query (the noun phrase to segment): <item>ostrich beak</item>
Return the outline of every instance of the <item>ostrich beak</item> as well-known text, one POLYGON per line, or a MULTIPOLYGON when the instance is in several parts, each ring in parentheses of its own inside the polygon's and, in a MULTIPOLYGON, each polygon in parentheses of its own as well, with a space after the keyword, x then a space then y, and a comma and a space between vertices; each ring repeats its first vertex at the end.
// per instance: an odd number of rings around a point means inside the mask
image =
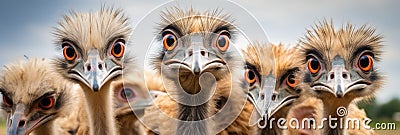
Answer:
POLYGON ((262 117, 268 114, 266 113, 269 112, 269 107, 272 100, 272 96, 275 90, 276 78, 270 74, 269 76, 264 76, 263 75, 262 80, 264 80, 261 84, 260 90, 258 89, 250 91, 249 95, 251 103, 255 104, 255 107, 258 112, 262 117), (256 92, 258 93, 253 93, 256 92))
POLYGON ((186 49, 186 58, 184 61, 188 66, 194 75, 198 75, 202 74, 205 70, 218 67, 224 64, 224 62, 219 58, 218 58, 213 54, 209 53, 209 52, 204 46, 204 42, 202 36, 198 34, 196 34, 191 36, 191 48, 186 49))
POLYGON ((110 79, 122 74, 122 67, 117 65, 111 60, 104 58, 104 60, 102 60, 98 50, 93 48, 88 51, 88 57, 84 64, 80 64, 72 69, 76 72, 79 73, 78 80, 79 80, 85 84, 95 92, 99 91, 104 84, 110 79), (82 73, 84 74, 79 74, 82 73))
POLYGON ((146 108, 152 105, 153 101, 151 98, 149 99, 141 99, 137 101, 133 104, 130 104, 130 108, 132 112, 133 111, 137 117, 142 117, 144 114, 146 108))
POLYGON ((300 95, 295 95, 289 92, 285 89, 281 89, 283 90, 279 90, 278 94, 277 92, 276 94, 274 90, 274 93, 272 94, 270 106, 268 110, 268 114, 269 118, 277 112, 282 108, 285 106, 290 104, 294 102, 299 96, 300 95))
POLYGON ((347 92, 346 87, 347 85, 351 83, 350 75, 348 71, 345 69, 345 65, 344 61, 341 57, 337 56, 336 56, 333 61, 332 64, 332 69, 327 75, 327 84, 331 89, 333 91, 331 91, 335 96, 339 98, 343 97, 346 92, 347 92))
POLYGON ((30 116, 29 115, 25 115, 26 110, 26 106, 23 104, 17 104, 16 107, 15 111, 12 113, 8 114, 7 119, 7 134, 10 135, 27 135, 29 134, 36 128, 52 119, 53 119, 54 114, 47 115, 42 113, 36 112, 30 116))

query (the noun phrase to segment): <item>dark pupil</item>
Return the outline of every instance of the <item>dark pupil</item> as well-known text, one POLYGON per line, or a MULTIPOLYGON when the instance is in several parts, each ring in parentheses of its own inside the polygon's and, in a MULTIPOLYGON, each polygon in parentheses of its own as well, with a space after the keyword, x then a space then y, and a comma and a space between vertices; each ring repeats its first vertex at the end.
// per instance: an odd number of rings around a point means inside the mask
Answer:
POLYGON ((315 70, 317 70, 319 68, 319 64, 318 60, 314 59, 311 59, 311 68, 315 70))
POLYGON ((175 42, 175 38, 171 35, 167 37, 166 42, 169 47, 173 46, 175 42))
POLYGON ((368 67, 369 63, 369 58, 368 57, 364 55, 364 57, 363 55, 360 59, 360 65, 363 69, 364 68, 368 67))
POLYGON ((128 99, 132 98, 134 96, 134 92, 133 94, 132 90, 128 89, 124 89, 122 93, 121 94, 122 97, 126 97, 128 99))
POLYGON ((3 98, 4 102, 11 105, 12 103, 11 99, 8 98, 3 95, 3 98))
POLYGON ((255 78, 255 73, 252 71, 248 71, 248 77, 251 81, 252 80, 255 78))
POLYGON ((121 52, 121 44, 119 42, 114 45, 114 49, 113 49, 115 54, 120 54, 121 52))
POLYGON ((68 46, 66 49, 66 55, 69 57, 73 57, 75 55, 75 51, 73 47, 72 46, 68 46))
POLYGON ((290 84, 294 84, 295 82, 295 78, 294 80, 295 76, 292 74, 288 76, 288 81, 290 84))
POLYGON ((224 37, 222 36, 220 36, 218 40, 218 46, 220 47, 224 47, 226 45, 226 41, 224 37))
POLYGON ((51 101, 50 100, 49 98, 45 98, 47 99, 43 99, 41 103, 42 106, 47 107, 49 106, 51 101))

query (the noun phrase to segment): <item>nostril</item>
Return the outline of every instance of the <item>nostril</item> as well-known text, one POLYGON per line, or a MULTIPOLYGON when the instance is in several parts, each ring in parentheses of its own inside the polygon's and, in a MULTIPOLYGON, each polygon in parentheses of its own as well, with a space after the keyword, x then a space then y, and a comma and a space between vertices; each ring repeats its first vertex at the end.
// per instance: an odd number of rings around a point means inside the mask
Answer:
POLYGON ((20 127, 25 125, 25 120, 23 120, 19 122, 18 125, 20 127))
POLYGON ((98 64, 98 69, 101 70, 102 70, 103 66, 100 64, 98 64))
POLYGON ((343 72, 342 76, 345 80, 346 79, 348 78, 348 74, 344 73, 343 72))
POLYGON ((276 95, 272 95, 271 99, 273 100, 271 101, 275 101, 276 99, 276 95))
POLYGON ((334 74, 330 74, 330 79, 334 79, 335 77, 335 75, 334 74))
POLYGON ((89 64, 87 67, 88 72, 89 71, 91 70, 91 66, 89 64))
POLYGON ((194 51, 189 51, 188 54, 190 56, 192 56, 193 52, 194 51))
POLYGON ((202 51, 200 52, 202 56, 205 56, 206 52, 204 51, 202 51))

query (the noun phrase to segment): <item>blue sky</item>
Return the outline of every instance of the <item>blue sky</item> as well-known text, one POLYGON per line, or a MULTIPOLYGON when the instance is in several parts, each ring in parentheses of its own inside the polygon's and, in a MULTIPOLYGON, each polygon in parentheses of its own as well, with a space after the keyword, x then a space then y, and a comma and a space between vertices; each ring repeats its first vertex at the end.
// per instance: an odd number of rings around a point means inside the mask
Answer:
MULTIPOLYGON (((377 92, 377 97, 378 101, 383 102, 395 97, 400 97, 400 90, 397 89, 400 78, 399 62, 400 54, 400 25, 400 1, 392 0, 338 0, 334 1, 328 0, 277 0, 273 1, 267 0, 232 0, 255 16, 268 35, 270 41, 274 43, 295 44, 299 38, 305 34, 306 28, 310 28, 313 24, 325 18, 332 19, 337 27, 339 27, 349 22, 357 26, 368 24, 377 28, 377 32, 384 36, 384 49, 385 53, 381 63, 378 63, 381 71, 386 75, 386 83, 384 88, 377 92)), ((148 12, 167 1, 154 0, 150 1, 128 0, 114 1, 90 1, 66 0, 62 1, 44 0, 39 0, 35 1, 0 1, 0 66, 18 59, 23 59, 23 54, 32 57, 53 57, 58 53, 55 49, 54 39, 51 34, 52 28, 57 26, 57 21, 62 19, 62 15, 67 13, 71 9, 79 11, 94 11, 99 10, 102 4, 123 8, 131 19, 131 26, 135 26, 148 12)))

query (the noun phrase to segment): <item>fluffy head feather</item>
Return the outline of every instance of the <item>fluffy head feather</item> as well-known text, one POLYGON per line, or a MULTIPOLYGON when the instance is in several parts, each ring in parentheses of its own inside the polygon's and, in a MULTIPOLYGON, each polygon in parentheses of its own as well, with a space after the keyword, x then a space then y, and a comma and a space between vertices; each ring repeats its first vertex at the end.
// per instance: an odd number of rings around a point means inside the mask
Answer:
POLYGON ((301 39, 299 46, 300 52, 303 58, 303 63, 307 62, 310 54, 316 55, 321 61, 323 69, 320 73, 325 75, 319 75, 314 78, 309 72, 305 71, 303 81, 307 83, 314 83, 317 79, 324 80, 326 73, 332 69, 332 64, 338 57, 344 60, 345 69, 350 73, 350 77, 358 76, 371 82, 370 90, 367 95, 372 95, 375 90, 381 87, 383 80, 376 68, 377 67, 375 62, 379 62, 382 54, 382 36, 375 33, 375 29, 364 25, 356 29, 352 24, 347 24, 347 26, 340 28, 336 30, 333 25, 333 22, 327 22, 325 19, 324 21, 316 25, 310 30, 308 30, 304 38, 301 39), (373 67, 372 70, 367 73, 362 73, 357 67, 357 61, 362 54, 367 54, 372 56, 373 67))
POLYGON ((273 45, 272 48, 275 60, 275 70, 276 68, 275 74, 277 77, 281 77, 286 74, 287 74, 288 71, 295 70, 301 68, 302 66, 301 60, 302 60, 300 56, 298 55, 299 51, 297 48, 290 48, 286 46, 286 48, 283 44, 279 44, 277 45, 273 45))
MULTIPOLYGON (((300 57, 296 56, 298 50, 295 48, 288 48, 281 44, 277 45, 272 44, 268 45, 263 43, 257 43, 248 46, 246 51, 243 51, 245 58, 248 70, 248 75, 251 72, 255 74, 256 78, 257 78, 255 82, 250 84, 250 91, 252 95, 260 95, 256 97, 250 96, 258 99, 251 99, 256 101, 255 105, 259 106, 264 102, 269 105, 268 110, 263 110, 260 108, 261 111, 265 111, 268 112, 269 117, 280 118, 285 118, 288 110, 289 110, 291 105, 300 95, 299 90, 300 90, 296 82, 291 86, 288 85, 288 80, 295 81, 296 79, 298 69, 300 69, 302 64, 300 57), (266 86, 274 85, 274 89, 268 89, 264 88, 264 84, 266 86), (266 96, 262 98, 264 94, 266 96)), ((268 126, 262 130, 263 133, 272 134, 281 133, 281 129, 279 131, 275 122, 272 129, 268 126)))
POLYGON ((110 82, 121 77, 124 68, 131 58, 125 53, 126 43, 131 32, 128 21, 128 17, 125 16, 121 9, 105 8, 103 7, 100 11, 83 13, 73 11, 68 15, 64 16, 63 21, 59 22, 59 27, 55 28, 55 34, 57 46, 63 48, 64 58, 58 58, 54 63, 58 67, 57 71, 65 78, 74 81, 79 84, 84 92, 86 101, 85 101, 87 109, 91 134, 115 134, 112 100, 112 92, 110 89, 110 82))
MULTIPOLYGON (((162 73, 163 82, 169 95, 178 100, 179 104, 172 99, 159 97, 154 101, 160 101, 159 108, 169 114, 173 114, 173 117, 188 122, 177 122, 175 128, 175 123, 167 124, 168 128, 164 127, 156 123, 152 129, 162 134, 167 134, 172 132, 176 132, 184 134, 215 134, 229 125, 229 121, 234 120, 234 116, 239 114, 241 110, 240 104, 245 104, 245 93, 247 85, 242 82, 243 61, 239 53, 234 48, 235 37, 240 35, 236 33, 236 28, 232 23, 231 19, 228 14, 222 14, 220 10, 201 12, 194 11, 193 9, 186 10, 182 10, 178 8, 173 8, 161 13, 162 20, 157 31, 157 38, 153 44, 160 48, 154 55, 150 64, 160 73, 162 73), (162 108, 165 104, 171 105, 178 104, 176 110, 166 109, 162 108), (213 116, 220 109, 218 118, 204 120, 213 116), (184 104, 181 102, 188 103, 194 103, 194 105, 184 104), (174 45, 168 43, 168 41, 173 41, 174 45), (208 97, 213 97, 209 100, 204 100, 208 97), (220 40, 222 45, 217 46, 220 40), (168 111, 177 111, 175 112, 166 112, 168 111), (191 97, 187 97, 189 93, 191 97), (227 100, 228 98, 235 100, 227 100)), ((153 112, 145 112, 145 119, 150 119, 146 115, 153 112)))
POLYGON ((98 12, 94 12, 82 13, 73 11, 68 15, 64 15, 64 20, 59 22, 59 27, 55 28, 56 30, 54 34, 57 38, 56 42, 59 46, 64 40, 68 40, 74 43, 80 48, 82 52, 87 52, 86 48, 87 49, 93 48, 102 49, 106 49, 105 47, 116 38, 123 38, 127 39, 131 32, 131 28, 129 26, 128 18, 124 15, 121 9, 105 8, 104 7, 98 12))
MULTIPOLYGON (((186 43, 187 49, 190 45, 190 38, 182 38, 182 37, 198 33, 204 38, 205 43, 210 44, 209 41, 215 41, 212 39, 214 35, 209 33, 219 34, 220 30, 225 30, 229 31, 230 37, 231 42, 235 42, 237 32, 236 28, 233 24, 235 20, 228 14, 222 13, 222 10, 217 9, 212 11, 198 12, 191 8, 189 10, 185 10, 175 7, 162 12, 161 13, 162 21, 158 25, 156 33, 158 34, 157 38, 160 42, 164 39, 162 33, 165 30, 170 29, 174 31, 177 37, 186 43)), ((161 68, 160 66, 165 54, 164 49, 160 49, 157 53, 152 56, 151 60, 151 64, 159 73, 161 68)), ((233 58, 234 54, 231 52, 227 51, 225 56, 221 56, 215 53, 219 57, 224 57, 232 63, 236 63, 230 65, 230 68, 236 68, 237 63, 242 60, 233 58)))
POLYGON ((71 88, 69 83, 61 79, 58 75, 54 73, 48 61, 43 59, 34 59, 26 61, 21 60, 4 66, 2 70, 2 75, 0 79, 0 89, 2 94, 8 97, 12 100, 14 104, 19 103, 30 104, 34 103, 33 101, 37 99, 46 94, 56 94, 57 98, 55 109, 61 109, 66 106, 68 106, 68 102, 70 97, 69 93, 63 91, 71 88))
POLYGON ((9 122, 7 126, 9 130, 13 129, 22 132, 28 133, 32 131, 37 134, 49 133, 53 133, 53 120, 59 117, 67 115, 70 113, 69 108, 73 107, 74 103, 74 99, 73 92, 66 91, 72 88, 72 84, 60 79, 61 77, 53 71, 50 63, 43 59, 31 59, 26 61, 18 61, 4 66, 1 72, 0 83, 0 91, 3 96, 2 109, 9 114, 7 118, 9 122), (49 108, 44 108, 43 104, 51 106, 49 108), (50 98, 54 99, 54 102, 49 102, 50 98), (22 111, 23 111, 23 114, 14 114, 22 111), (25 122, 22 126, 20 120, 25 122), (17 123, 18 127, 14 127, 15 123, 17 123))
POLYGON ((171 26, 177 28, 181 35, 187 35, 192 33, 205 32, 214 32, 220 28, 225 27, 230 30, 234 30, 234 27, 232 25, 233 21, 234 21, 229 14, 224 14, 223 15, 222 10, 217 9, 212 11, 207 11, 202 13, 194 10, 192 8, 186 11, 176 7, 175 7, 161 13, 162 20, 159 26, 157 33, 171 26))
MULTIPOLYGON (((112 46, 117 40, 122 39, 127 42, 128 39, 132 31, 129 25, 128 17, 124 15, 123 11, 119 9, 108 8, 102 7, 99 12, 90 12, 86 13, 71 11, 69 15, 65 15, 62 21, 58 22, 59 26, 55 28, 55 32, 53 33, 56 38, 56 43, 58 50, 62 50, 66 43, 73 46, 77 54, 78 55, 76 59, 83 59, 79 62, 75 62, 79 60, 71 61, 66 60, 62 57, 57 58, 54 62, 58 68, 57 72, 59 72, 63 75, 70 79, 72 79, 68 77, 68 71, 83 62, 84 63, 89 59, 88 56, 89 50, 96 49, 103 60, 109 57, 111 48, 112 46)), ((129 55, 125 55, 122 60, 114 59, 109 61, 111 61, 117 65, 121 66, 125 63, 130 63, 131 60, 133 60, 129 55)), ((106 67, 108 63, 106 62, 106 67)))
MULTIPOLYGON (((328 22, 326 20, 316 25, 310 30, 308 30, 306 36, 300 40, 300 50, 303 61, 307 66, 302 71, 303 81, 302 87, 310 94, 322 100, 324 109, 324 117, 330 116, 337 117, 344 117, 342 116, 337 116, 336 109, 339 107, 351 107, 351 103, 355 100, 364 99, 373 96, 376 91, 382 86, 383 80, 379 73, 375 62, 379 61, 382 54, 382 36, 375 33, 375 29, 366 25, 356 28, 351 24, 341 28, 335 29, 332 22, 328 22)), ((323 134, 336 134, 344 133, 347 131, 338 128, 332 129, 324 127, 323 134)))
POLYGON ((280 44, 276 45, 272 44, 269 45, 257 42, 256 43, 247 47, 246 51, 243 51, 245 57, 245 61, 249 64, 253 65, 260 74, 265 75, 269 75, 269 73, 273 73, 274 76, 279 77, 283 75, 290 70, 301 67, 302 66, 301 59, 298 55, 294 55, 300 52, 295 48, 292 48, 286 47, 282 44, 280 44))
POLYGON ((272 49, 272 45, 263 44, 263 43, 256 42, 254 45, 248 45, 247 49, 244 51, 243 52, 245 57, 244 58, 247 64, 249 64, 255 67, 255 71, 256 70, 261 74, 265 75, 269 75, 271 73, 276 74, 272 71, 275 69, 274 65, 275 67, 274 55, 272 49))
POLYGON ((338 55, 342 56, 346 61, 350 62, 354 56, 355 53, 359 53, 359 49, 363 48, 371 50, 374 54, 375 60, 380 60, 382 53, 382 36, 375 34, 375 29, 366 25, 361 26, 360 28, 356 28, 352 24, 348 24, 344 27, 337 30, 336 31, 333 25, 333 22, 328 22, 325 20, 314 26, 311 30, 307 30, 307 34, 300 41, 300 46, 302 55, 306 55, 310 51, 314 50, 320 53, 328 63, 333 58, 338 55))

